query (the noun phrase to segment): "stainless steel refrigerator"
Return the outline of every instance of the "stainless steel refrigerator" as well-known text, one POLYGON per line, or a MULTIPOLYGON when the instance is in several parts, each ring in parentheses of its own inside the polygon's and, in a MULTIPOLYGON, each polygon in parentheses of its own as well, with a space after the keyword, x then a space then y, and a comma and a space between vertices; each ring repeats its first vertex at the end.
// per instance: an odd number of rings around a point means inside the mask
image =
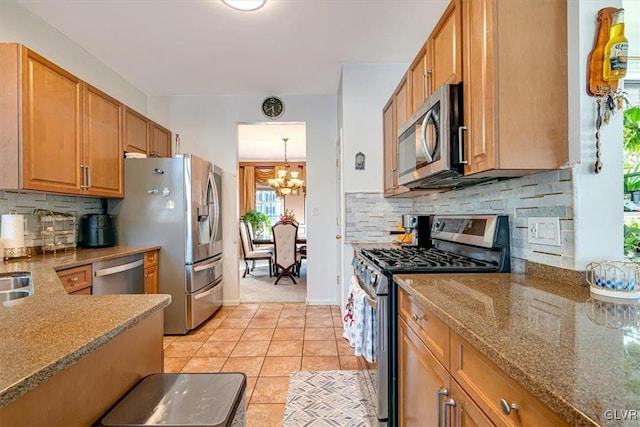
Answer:
POLYGON ((125 159, 125 199, 109 201, 109 212, 114 220, 119 245, 159 245, 159 293, 171 294, 172 302, 165 310, 165 334, 184 334, 196 327, 213 314, 222 304, 223 275, 222 270, 221 173, 220 168, 201 158, 187 154, 169 158, 125 159))

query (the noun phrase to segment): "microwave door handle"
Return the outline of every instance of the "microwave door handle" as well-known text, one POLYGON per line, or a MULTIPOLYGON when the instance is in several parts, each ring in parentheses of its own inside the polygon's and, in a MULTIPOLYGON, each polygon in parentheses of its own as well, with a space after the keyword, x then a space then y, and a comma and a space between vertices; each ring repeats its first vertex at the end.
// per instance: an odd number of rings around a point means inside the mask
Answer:
POLYGON ((468 164, 468 161, 464 160, 463 143, 463 132, 467 130, 467 126, 460 126, 458 129, 458 135, 459 163, 462 164, 468 164))
POLYGON ((427 123, 429 118, 433 115, 433 111, 429 110, 425 116, 425 117, 422 122, 421 127, 422 125, 422 131, 421 138, 422 146, 425 156, 429 163, 433 163, 433 158, 431 154, 428 149, 426 142, 426 130, 427 132, 426 125, 427 123))

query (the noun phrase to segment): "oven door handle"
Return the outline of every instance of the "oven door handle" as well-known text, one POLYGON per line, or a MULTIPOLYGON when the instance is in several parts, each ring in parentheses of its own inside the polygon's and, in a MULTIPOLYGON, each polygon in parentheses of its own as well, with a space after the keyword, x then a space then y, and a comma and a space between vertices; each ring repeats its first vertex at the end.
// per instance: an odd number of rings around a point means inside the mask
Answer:
POLYGON ((376 308, 377 310, 377 304, 376 299, 372 298, 367 294, 365 298, 369 306, 375 310, 376 308))

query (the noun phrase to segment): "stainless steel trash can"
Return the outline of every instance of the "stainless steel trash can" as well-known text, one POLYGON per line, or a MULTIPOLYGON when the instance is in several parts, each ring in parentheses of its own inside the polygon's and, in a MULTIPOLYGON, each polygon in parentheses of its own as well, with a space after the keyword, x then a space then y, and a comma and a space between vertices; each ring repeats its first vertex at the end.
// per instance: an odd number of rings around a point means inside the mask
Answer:
POLYGON ((99 426, 113 427, 162 426, 170 425, 187 427, 191 426, 206 427, 244 427, 246 423, 246 404, 245 400, 246 378, 245 373, 186 373, 184 374, 153 374, 144 378, 101 418, 99 426))

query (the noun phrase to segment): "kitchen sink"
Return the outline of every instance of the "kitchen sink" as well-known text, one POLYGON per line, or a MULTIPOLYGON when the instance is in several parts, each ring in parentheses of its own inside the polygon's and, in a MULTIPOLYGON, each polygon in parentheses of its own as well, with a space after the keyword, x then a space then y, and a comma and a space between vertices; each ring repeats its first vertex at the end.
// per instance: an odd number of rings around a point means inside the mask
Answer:
POLYGON ((34 291, 30 272, 13 272, 11 273, 0 273, 0 302, 5 303, 32 295, 34 291))

